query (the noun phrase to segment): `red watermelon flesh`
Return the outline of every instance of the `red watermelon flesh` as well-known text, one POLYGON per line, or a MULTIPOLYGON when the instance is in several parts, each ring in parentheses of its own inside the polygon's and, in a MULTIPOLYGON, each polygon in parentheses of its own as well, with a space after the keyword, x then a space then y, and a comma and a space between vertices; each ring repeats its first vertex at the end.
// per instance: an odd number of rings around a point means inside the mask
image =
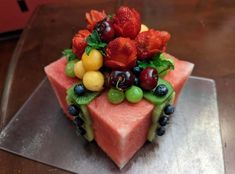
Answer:
POLYGON ((66 58, 61 58, 45 67, 44 69, 46 73, 52 87, 56 95, 60 105, 66 115, 69 119, 73 119, 73 117, 68 114, 67 111, 66 94, 66 90, 73 84, 79 80, 75 78, 68 78, 65 74, 65 69, 67 62, 66 58))
POLYGON ((89 104, 88 108, 92 116, 93 124, 93 128, 95 133, 95 137, 96 141, 101 148, 106 152, 117 165, 121 168, 126 164, 135 153, 143 144, 146 140, 147 135, 151 122, 151 112, 154 106, 145 100, 143 100, 136 104, 131 104, 126 101, 118 105, 114 105, 110 103, 107 99, 107 94, 103 93, 102 95, 98 97, 93 101, 89 104))
MULTIPOLYGON (((127 163, 140 147, 142 147, 146 140, 149 127, 151 123, 151 112, 154 106, 150 103, 144 100, 136 104, 131 104, 127 102, 117 105, 110 104, 106 97, 106 93, 104 93, 91 102, 88 106, 89 112, 90 110, 95 135, 95 139, 97 143, 116 164, 121 168, 127 163)), ((76 79, 69 78, 65 75, 64 71, 66 64, 66 59, 62 58, 46 67, 45 71, 50 81, 58 99, 61 106, 66 114, 71 118, 67 113, 67 106, 65 98, 66 96, 66 89, 76 82, 76 79)), ((185 82, 188 78, 191 73, 193 68, 193 64, 188 62, 179 60, 169 55, 166 55, 170 58, 174 60, 175 64, 175 69, 169 72, 164 79, 170 82, 173 86, 176 92, 176 96, 177 98, 183 87, 185 82)))

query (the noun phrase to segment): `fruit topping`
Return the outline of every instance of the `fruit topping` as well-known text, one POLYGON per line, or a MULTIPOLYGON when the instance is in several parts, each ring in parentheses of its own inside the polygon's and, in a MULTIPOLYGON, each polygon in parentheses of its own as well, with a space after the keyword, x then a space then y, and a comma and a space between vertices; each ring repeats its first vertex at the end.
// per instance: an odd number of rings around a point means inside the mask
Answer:
POLYGON ((86 46, 87 46, 87 42, 86 41, 87 37, 91 34, 88 30, 81 30, 73 37, 72 42, 72 47, 73 53, 77 55, 78 58, 80 58, 85 50, 86 46))
POLYGON ((167 105, 166 105, 164 109, 164 113, 167 115, 170 115, 174 113, 174 106, 170 104, 169 104, 167 105))
POLYGON ((168 89, 168 93, 164 96, 160 97, 156 95, 151 91, 144 91, 144 98, 155 105, 159 106, 163 104, 165 102, 170 98, 171 98, 172 94, 174 91, 174 90, 171 84, 168 82, 160 78, 158 80, 158 85, 162 84, 166 85, 168 89))
POLYGON ((135 66, 132 71, 133 71, 135 75, 139 75, 143 69, 141 67, 137 66, 135 66))
POLYGON ((145 24, 141 24, 141 28, 140 33, 146 31, 150 30, 149 29, 145 24))
POLYGON ((134 81, 134 85, 137 86, 141 85, 140 84, 140 82, 139 78, 135 77, 134 81))
POLYGON ((153 57, 156 53, 165 51, 166 49, 166 44, 169 39, 170 39, 170 35, 168 32, 164 31, 159 31, 152 29, 149 30, 144 32, 139 33, 135 39, 136 43, 137 51, 137 55, 140 60, 143 60, 148 59, 153 57))
POLYGON ((156 136, 156 130, 158 126, 157 124, 153 123, 150 127, 150 129, 149 129, 147 137, 148 141, 152 142, 155 138, 156 136))
POLYGON ((82 79, 84 74, 85 74, 85 69, 81 60, 77 62, 76 62, 74 66, 74 72, 75 76, 79 78, 80 79, 82 79))
POLYGON ((137 35, 139 32, 141 27, 140 16, 138 12, 134 9, 131 9, 127 7, 122 6, 116 11, 116 15, 113 17, 114 21, 114 29, 118 36, 127 37, 134 39, 137 35))
POLYGON ((91 91, 101 91, 103 89, 104 81, 104 77, 102 73, 98 71, 89 71, 85 73, 83 77, 83 83, 86 88, 87 89, 91 91))
POLYGON ((137 54, 136 49, 135 42, 128 38, 119 37, 115 39, 111 41, 110 41, 106 49, 105 65, 110 68, 112 69, 125 70, 133 68, 136 62, 137 56, 136 56, 137 54))
POLYGON ((108 42, 110 41, 114 38, 115 34, 115 33, 112 22, 113 21, 107 20, 107 18, 97 23, 94 29, 97 31, 101 39, 102 40, 106 42, 108 42))
POLYGON ((74 85, 70 87, 67 91, 67 95, 70 100, 71 101, 75 104, 80 106, 81 105, 85 105, 90 103, 93 99, 99 95, 99 92, 86 91, 83 95, 79 96, 77 96, 74 92, 74 85))
POLYGON ((77 116, 78 115, 80 110, 79 109, 76 105, 72 104, 73 105, 69 105, 68 108, 68 113, 73 116, 77 116))
POLYGON ((143 89, 147 90, 151 90, 156 87, 158 80, 158 73, 156 69, 149 67, 145 68, 142 72, 141 70, 140 77, 140 84, 143 89))
POLYGON ((160 97, 164 96, 168 93, 168 89, 166 85, 164 84, 159 84, 154 91, 154 94, 160 97))
POLYGON ((108 94, 108 100, 113 104, 118 104, 122 102, 125 98, 124 92, 117 89, 111 88, 108 92, 107 96, 108 94))
POLYGON ((87 28, 91 31, 92 31, 97 22, 98 22, 106 18, 107 16, 105 12, 103 11, 91 10, 88 14, 88 11, 85 15, 87 23, 87 28))
POLYGON ((169 117, 167 116, 162 116, 161 118, 160 116, 159 123, 161 126, 166 126, 167 125, 169 121, 169 117))
POLYGON ((156 131, 157 135, 160 136, 164 135, 165 133, 165 128, 163 127, 159 127, 156 131))
POLYGON ((107 45, 106 43, 102 41, 97 31, 96 30, 92 30, 94 31, 87 37, 87 47, 85 49, 86 54, 89 55, 92 49, 94 49, 99 50, 102 55, 105 55, 105 51, 104 50, 107 45))
POLYGON ((115 87, 120 90, 125 90, 131 86, 133 85, 135 76, 133 74, 131 71, 112 71, 109 76, 109 82, 110 86, 115 87))
POLYGON ((77 126, 81 127, 84 123, 83 119, 79 117, 76 117, 74 121, 77 126))
POLYGON ((74 93, 78 96, 80 96, 84 94, 86 90, 85 89, 85 88, 83 84, 76 84, 74 87, 74 93))
POLYGON ((126 99, 131 103, 137 103, 142 100, 143 96, 143 92, 142 89, 136 86, 131 86, 125 93, 126 99))
POLYGON ((93 71, 98 70, 102 67, 103 63, 103 57, 101 53, 97 50, 96 49, 92 49, 89 54, 89 55, 85 52, 83 53, 82 58, 82 63, 86 71, 93 71))
POLYGON ((86 134, 86 131, 83 127, 79 127, 79 133, 82 137, 83 136, 86 134))
POLYGON ((69 61, 66 65, 65 70, 65 74, 69 77, 75 77, 74 68, 75 62, 77 61, 73 60, 71 61, 69 61))

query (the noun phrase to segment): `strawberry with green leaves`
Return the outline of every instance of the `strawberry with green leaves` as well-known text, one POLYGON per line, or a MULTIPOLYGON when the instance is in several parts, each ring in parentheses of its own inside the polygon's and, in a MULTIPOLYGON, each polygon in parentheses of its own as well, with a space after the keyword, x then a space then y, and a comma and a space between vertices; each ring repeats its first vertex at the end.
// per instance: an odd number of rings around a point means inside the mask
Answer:
POLYGON ((79 58, 81 58, 82 54, 84 53, 85 49, 87 46, 87 41, 86 41, 88 36, 91 34, 88 30, 84 29, 86 30, 82 30, 78 31, 78 33, 73 37, 72 42, 72 50, 75 55, 79 58))

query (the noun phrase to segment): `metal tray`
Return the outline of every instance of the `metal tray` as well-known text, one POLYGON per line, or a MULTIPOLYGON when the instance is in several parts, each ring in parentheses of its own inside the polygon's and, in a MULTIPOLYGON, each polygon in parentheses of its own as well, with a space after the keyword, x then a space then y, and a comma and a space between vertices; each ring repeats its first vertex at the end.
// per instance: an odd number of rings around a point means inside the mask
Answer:
POLYGON ((43 80, 42 82, 10 122, 3 130, 0 135, 0 148, 15 154, 69 171, 82 174, 87 174, 100 173, 104 174, 109 173, 126 173, 141 174, 146 173, 150 174, 154 173, 175 174, 224 174, 224 166, 218 114, 215 84, 213 80, 196 77, 190 77, 178 101, 176 112, 172 118, 165 135, 159 138, 153 143, 146 143, 127 165, 120 171, 115 165, 95 143, 88 143, 80 137, 76 135, 74 126, 64 116, 58 104, 54 94, 47 79, 43 80))

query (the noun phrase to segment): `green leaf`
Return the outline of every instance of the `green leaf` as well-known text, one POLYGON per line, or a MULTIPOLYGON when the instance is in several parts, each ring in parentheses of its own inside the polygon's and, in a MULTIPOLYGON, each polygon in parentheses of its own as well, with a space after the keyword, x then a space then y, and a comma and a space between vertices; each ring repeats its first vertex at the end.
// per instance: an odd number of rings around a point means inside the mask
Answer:
POLYGON ((71 61, 77 59, 77 56, 73 53, 72 49, 66 49, 62 52, 63 56, 65 56, 67 59, 67 61, 71 61))
POLYGON ((91 35, 88 36, 87 41, 87 45, 88 45, 85 50, 88 56, 91 50, 92 49, 96 49, 100 51, 102 55, 103 55, 107 54, 105 52, 105 48, 107 45, 107 43, 106 43, 101 40, 99 35, 97 31, 95 30, 94 30, 91 35))
POLYGON ((138 61, 137 63, 140 68, 144 68, 143 69, 147 67, 151 67, 157 69, 158 71, 160 70, 159 74, 163 73, 169 70, 174 70, 174 64, 173 60, 169 59, 164 56, 164 54, 160 54, 158 53, 150 60, 138 61))
POLYGON ((86 54, 89 55, 92 49, 93 48, 89 46, 88 45, 85 49, 86 54))

